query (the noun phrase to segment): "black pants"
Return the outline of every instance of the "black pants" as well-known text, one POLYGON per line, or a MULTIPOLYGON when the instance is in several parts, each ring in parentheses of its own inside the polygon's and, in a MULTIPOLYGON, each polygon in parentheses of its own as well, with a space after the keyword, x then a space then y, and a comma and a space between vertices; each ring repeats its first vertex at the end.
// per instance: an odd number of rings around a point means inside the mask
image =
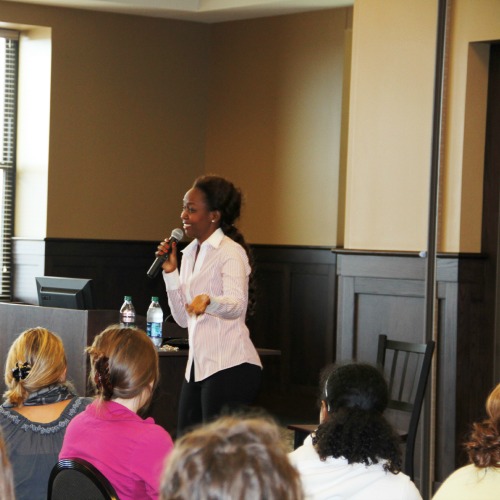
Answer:
POLYGON ((189 383, 184 379, 180 397, 178 418, 177 437, 179 437, 191 428, 203 422, 207 422, 224 413, 238 410, 254 402, 261 384, 262 370, 260 366, 246 363, 220 371, 199 382, 194 382, 194 362, 189 383))

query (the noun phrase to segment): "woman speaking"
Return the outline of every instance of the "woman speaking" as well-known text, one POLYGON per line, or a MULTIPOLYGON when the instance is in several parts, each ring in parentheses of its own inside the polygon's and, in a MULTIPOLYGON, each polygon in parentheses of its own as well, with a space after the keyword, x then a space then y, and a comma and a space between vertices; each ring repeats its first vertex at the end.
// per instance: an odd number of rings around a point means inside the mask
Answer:
POLYGON ((252 273, 249 248, 242 235, 234 225, 240 214, 241 206, 241 192, 229 180, 216 176, 204 176, 195 180, 193 186, 184 196, 181 218, 186 235, 194 240, 183 250, 182 262, 179 270, 175 241, 164 240, 158 247, 158 256, 170 253, 169 258, 162 265, 169 304, 173 318, 182 327, 187 327, 189 338, 189 355, 179 405, 178 436, 196 424, 211 420, 224 410, 253 403, 260 385, 262 366, 257 352, 250 339, 249 331, 245 323, 247 309, 253 305, 253 287, 251 281, 252 273))

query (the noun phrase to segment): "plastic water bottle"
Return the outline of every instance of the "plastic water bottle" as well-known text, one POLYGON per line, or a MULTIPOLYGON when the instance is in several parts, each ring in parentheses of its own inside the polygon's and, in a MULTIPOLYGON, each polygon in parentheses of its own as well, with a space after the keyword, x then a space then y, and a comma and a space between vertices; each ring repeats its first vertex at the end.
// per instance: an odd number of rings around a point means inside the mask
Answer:
POLYGON ((123 328, 131 327, 135 327, 136 314, 135 309, 132 303, 132 297, 128 295, 124 297, 124 302, 120 309, 120 326, 123 328))
POLYGON ((151 303, 148 309, 146 318, 147 320, 147 333, 156 347, 161 347, 162 343, 162 334, 163 316, 163 312, 159 303, 158 297, 152 296, 151 303))

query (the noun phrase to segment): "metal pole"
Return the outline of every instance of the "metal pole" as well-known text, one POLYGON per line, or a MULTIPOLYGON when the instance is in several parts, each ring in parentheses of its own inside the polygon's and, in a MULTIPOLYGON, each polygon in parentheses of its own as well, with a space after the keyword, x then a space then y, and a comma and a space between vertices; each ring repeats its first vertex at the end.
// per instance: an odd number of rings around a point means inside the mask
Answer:
MULTIPOLYGON (((438 222, 439 181, 442 122, 443 94, 445 65, 445 52, 447 17, 447 0, 438 0, 438 8, 434 92, 432 138, 430 174, 428 230, 425 288, 425 341, 436 339, 435 317, 436 299, 436 262, 438 222)), ((430 498, 432 494, 432 485, 434 474, 434 408, 433 399, 427 397, 425 416, 426 427, 428 431, 423 441, 422 491, 424 498, 430 498)), ((430 386, 430 394, 435 389, 434 378, 431 375, 430 386)))

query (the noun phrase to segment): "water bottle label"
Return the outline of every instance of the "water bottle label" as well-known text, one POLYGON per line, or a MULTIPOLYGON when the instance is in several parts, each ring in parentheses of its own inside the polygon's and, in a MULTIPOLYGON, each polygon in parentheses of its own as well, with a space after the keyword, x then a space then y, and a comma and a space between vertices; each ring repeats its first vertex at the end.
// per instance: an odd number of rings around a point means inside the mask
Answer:
POLYGON ((131 314, 121 314, 121 319, 120 323, 122 327, 126 328, 127 327, 134 327, 135 325, 135 315, 131 314))
POLYGON ((162 323, 151 322, 147 322, 147 334, 152 338, 161 338, 162 336, 162 323))

